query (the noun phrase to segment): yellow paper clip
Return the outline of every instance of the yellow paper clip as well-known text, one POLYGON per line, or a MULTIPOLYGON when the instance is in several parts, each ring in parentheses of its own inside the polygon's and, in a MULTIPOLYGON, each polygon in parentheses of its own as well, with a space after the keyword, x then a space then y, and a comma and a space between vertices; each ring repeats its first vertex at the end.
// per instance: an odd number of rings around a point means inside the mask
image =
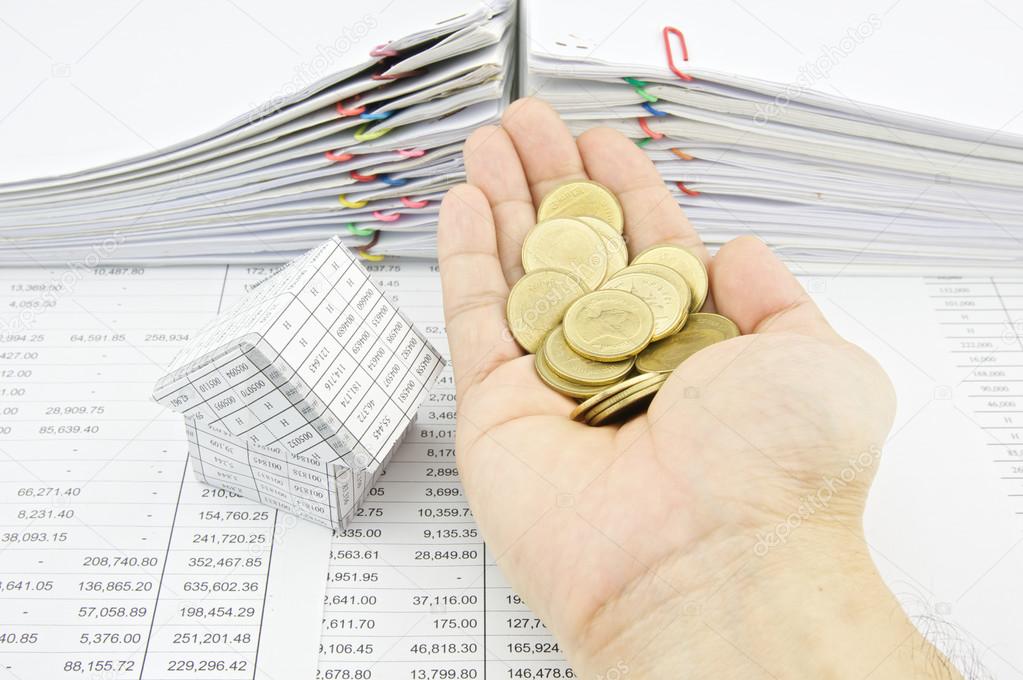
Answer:
POLYGON ((358 209, 364 207, 368 204, 368 201, 358 201, 354 202, 348 201, 344 195, 339 195, 338 199, 341 205, 347 208, 354 209, 358 209))
POLYGON ((354 139, 358 142, 363 142, 375 140, 387 134, 392 129, 388 128, 378 128, 367 132, 367 129, 371 123, 367 122, 360 126, 354 133, 354 139))

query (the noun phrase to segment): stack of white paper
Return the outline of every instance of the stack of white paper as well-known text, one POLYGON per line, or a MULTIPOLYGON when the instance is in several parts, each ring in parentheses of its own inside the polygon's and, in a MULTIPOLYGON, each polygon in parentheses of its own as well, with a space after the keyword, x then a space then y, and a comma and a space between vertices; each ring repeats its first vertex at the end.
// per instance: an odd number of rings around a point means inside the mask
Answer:
POLYGON ((473 128, 496 120, 508 99, 515 28, 512 0, 372 0, 358 4, 316 2, 294 7, 271 2, 210 4, 196 1, 138 6, 121 18, 73 4, 41 26, 32 26, 39 13, 15 10, 4 19, 23 28, 22 39, 0 40, 1 59, 14 67, 0 95, 0 148, 0 263, 282 261, 340 232, 349 246, 373 247, 371 253, 433 253, 438 204, 444 190, 463 177, 460 144, 473 128))
POLYGON ((591 0, 582 12, 568 3, 523 1, 521 47, 527 78, 523 93, 541 96, 561 111, 575 134, 598 124, 616 128, 642 144, 704 238, 713 245, 748 232, 762 237, 804 271, 891 271, 891 267, 944 272, 969 269, 1018 268, 1023 262, 1023 89, 1011 83, 1011 65, 1023 63, 1022 14, 1006 2, 854 0, 820 3, 807 0, 781 5, 764 0, 683 4, 654 0, 637 6, 610 0, 591 0))

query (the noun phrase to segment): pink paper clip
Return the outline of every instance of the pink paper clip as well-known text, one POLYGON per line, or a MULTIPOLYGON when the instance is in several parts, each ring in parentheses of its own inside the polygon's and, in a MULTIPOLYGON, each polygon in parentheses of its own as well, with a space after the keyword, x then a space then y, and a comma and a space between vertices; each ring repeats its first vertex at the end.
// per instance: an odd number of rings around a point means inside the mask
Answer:
POLYGON ((385 214, 379 211, 373 211, 372 216, 378 220, 384 222, 393 222, 397 221, 400 217, 400 213, 395 212, 390 214, 385 214))
POLYGON ((410 148, 408 149, 397 149, 395 152, 404 158, 416 158, 424 156, 427 152, 423 149, 419 148, 410 148))
POLYGON ((431 202, 425 199, 417 201, 412 201, 408 196, 404 196, 399 199, 403 205, 411 209, 417 209, 425 207, 431 202))
POLYGON ((393 57, 398 55, 398 51, 387 48, 387 44, 382 44, 374 47, 369 53, 370 56, 378 58, 383 57, 393 57))

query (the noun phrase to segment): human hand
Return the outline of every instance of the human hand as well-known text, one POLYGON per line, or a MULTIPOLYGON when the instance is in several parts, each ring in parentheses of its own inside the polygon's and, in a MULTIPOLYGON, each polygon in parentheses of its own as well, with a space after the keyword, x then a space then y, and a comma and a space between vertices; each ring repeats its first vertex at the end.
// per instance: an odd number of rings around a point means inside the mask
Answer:
POLYGON ((760 241, 746 236, 724 245, 713 260, 645 154, 624 136, 607 129, 592 129, 575 140, 552 109, 530 98, 511 105, 500 126, 479 129, 464 148, 468 184, 451 189, 441 207, 439 247, 447 326, 457 390, 457 459, 467 497, 489 547, 515 589, 550 628, 579 674, 601 674, 624 665, 639 677, 803 677, 840 671, 852 677, 905 677, 920 648, 944 662, 916 633, 880 580, 867 553, 860 526, 865 499, 894 411, 894 394, 887 377, 874 360, 836 334, 790 272, 760 241), (590 427, 568 419, 575 402, 549 389, 535 374, 532 358, 517 346, 504 321, 508 289, 521 276, 520 247, 541 198, 560 183, 587 177, 606 185, 622 202, 630 254, 657 243, 678 243, 698 254, 708 266, 712 298, 707 307, 733 319, 744 335, 699 351, 675 370, 644 414, 620 426, 590 427), (826 659, 806 651, 807 639, 825 646, 826 659))

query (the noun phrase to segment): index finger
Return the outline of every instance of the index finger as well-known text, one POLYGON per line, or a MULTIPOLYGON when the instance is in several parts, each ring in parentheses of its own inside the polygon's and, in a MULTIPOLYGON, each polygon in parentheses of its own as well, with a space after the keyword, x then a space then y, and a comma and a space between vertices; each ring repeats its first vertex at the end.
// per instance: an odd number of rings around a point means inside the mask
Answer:
POLYGON ((459 184, 448 191, 441 205, 438 232, 438 255, 441 277, 446 327, 458 395, 464 394, 464 390, 482 380, 494 369, 505 362, 523 354, 506 327, 505 305, 509 290, 499 261, 494 220, 486 197, 478 188, 459 184))

